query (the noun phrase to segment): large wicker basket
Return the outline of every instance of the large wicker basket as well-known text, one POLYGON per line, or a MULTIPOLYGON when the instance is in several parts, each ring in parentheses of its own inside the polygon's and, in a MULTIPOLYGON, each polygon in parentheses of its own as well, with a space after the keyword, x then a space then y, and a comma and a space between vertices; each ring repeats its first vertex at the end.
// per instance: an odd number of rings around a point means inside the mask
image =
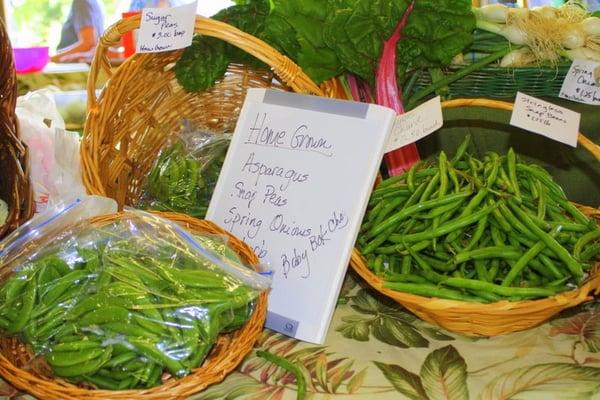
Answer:
MULTIPOLYGON (((116 391, 90 389, 77 386, 60 379, 52 378, 45 363, 32 362, 33 356, 26 346, 13 337, 0 339, 0 375, 11 384, 42 399, 55 400, 66 400, 72 399, 85 400, 110 399, 117 400, 146 399, 162 400, 167 399, 181 399, 199 391, 214 383, 219 382, 240 363, 251 350, 262 331, 266 315, 267 293, 263 292, 256 303, 256 307, 249 321, 240 329, 230 334, 221 335, 210 354, 201 366, 188 375, 180 379, 170 378, 160 386, 148 389, 116 391)), ((247 265, 259 266, 259 260, 249 246, 232 235, 210 222, 196 219, 178 213, 156 213, 169 219, 194 232, 226 235, 228 243, 247 265)), ((90 223, 105 223, 119 218, 119 213, 93 219, 90 223)))
MULTIPOLYGON (((401 304, 424 320, 435 323, 448 330, 474 336, 492 336, 524 330, 541 323, 562 310, 575 306, 591 299, 594 292, 600 293, 600 263, 596 265, 589 277, 578 289, 556 295, 545 299, 515 302, 503 301, 487 304, 424 297, 383 288, 384 281, 368 268, 365 258, 355 248, 351 258, 351 267, 376 290, 401 304)), ((510 111, 514 108, 512 103, 483 99, 458 99, 442 102, 442 108, 469 107, 483 107, 510 111)), ((600 161, 600 147, 580 133, 578 143, 592 154, 600 161)), ((585 213, 597 218, 598 210, 587 207, 581 207, 585 213)))
POLYGON ((137 16, 119 21, 105 32, 97 49, 88 80, 88 112, 81 149, 83 176, 84 184, 90 193, 104 195, 116 199, 120 206, 131 204, 139 195, 142 182, 154 162, 159 149, 171 135, 175 134, 182 119, 190 120, 197 126, 216 132, 233 132, 247 88, 274 88, 322 95, 321 90, 289 59, 282 55, 260 40, 225 23, 197 16, 195 27, 196 33, 221 39, 242 49, 270 66, 272 70, 255 70, 239 65, 231 65, 224 78, 208 91, 197 93, 187 93, 176 81, 173 67, 181 52, 137 54, 116 69, 111 68, 106 53, 108 48, 118 44, 123 34, 139 27, 141 17, 137 16), (96 86, 101 71, 107 75, 108 80, 100 95, 96 98, 96 86))
POLYGON ((18 124, 15 109, 17 95, 16 80, 16 75, 11 45, 2 21, 0 19, 0 172, 0 198, 8 204, 9 212, 6 222, 0 225, 0 239, 13 230, 21 223, 30 218, 34 211, 33 193, 29 179, 28 152, 27 148, 19 138, 18 131, 18 124))

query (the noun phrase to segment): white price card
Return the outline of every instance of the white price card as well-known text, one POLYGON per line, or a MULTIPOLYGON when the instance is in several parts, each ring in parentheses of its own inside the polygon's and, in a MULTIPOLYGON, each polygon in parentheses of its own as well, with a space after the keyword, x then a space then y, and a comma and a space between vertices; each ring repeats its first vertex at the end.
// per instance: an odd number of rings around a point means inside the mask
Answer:
POLYGON ((574 60, 563 82, 559 97, 570 100, 586 104, 595 105, 600 105, 600 62, 588 60, 574 60))
POLYGON ((571 146, 576 148, 580 121, 580 114, 566 108, 558 106, 549 102, 518 92, 515 100, 514 107, 511 117, 510 124, 517 127, 542 135, 554 140, 571 146))
POLYGON ((415 142, 429 135, 443 126, 443 119, 440 96, 437 96, 414 109, 404 114, 400 114, 396 116, 393 128, 386 146, 386 153, 415 142))
POLYGON ((250 89, 245 99, 206 217, 226 229, 252 246, 259 259, 273 270, 272 289, 269 296, 266 326, 283 334, 314 343, 323 343, 364 214, 383 156, 383 152, 395 115, 392 109, 375 105, 264 89, 250 89))
POLYGON ((140 27, 135 50, 139 53, 147 53, 171 51, 187 47, 192 43, 197 5, 197 1, 177 7, 167 8, 143 8, 140 27))

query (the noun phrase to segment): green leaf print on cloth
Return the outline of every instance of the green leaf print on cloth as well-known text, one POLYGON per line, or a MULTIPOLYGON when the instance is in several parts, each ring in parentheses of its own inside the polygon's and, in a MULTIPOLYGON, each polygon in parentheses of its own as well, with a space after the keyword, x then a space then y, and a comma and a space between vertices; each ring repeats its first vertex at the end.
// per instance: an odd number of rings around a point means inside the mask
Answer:
POLYGON ((385 303, 386 299, 381 300, 370 294, 369 290, 359 289, 355 296, 347 297, 351 307, 357 314, 341 317, 343 323, 336 328, 345 338, 364 342, 368 341, 371 335, 381 342, 402 348, 416 347, 425 348, 429 346, 429 341, 425 335, 435 340, 454 340, 454 338, 431 326, 421 321, 395 303, 385 303))
POLYGON ((427 356, 421 368, 419 376, 397 365, 374 362, 384 375, 399 392, 412 399, 449 400, 468 400, 469 396, 466 382, 467 374, 467 367, 465 361, 453 346, 449 345, 432 352, 427 356))
POLYGON ((600 391, 600 368, 558 363, 549 363, 516 369, 500 376, 487 385, 480 397, 481 400, 546 400, 550 399, 573 400, 584 400, 589 399, 600 391))

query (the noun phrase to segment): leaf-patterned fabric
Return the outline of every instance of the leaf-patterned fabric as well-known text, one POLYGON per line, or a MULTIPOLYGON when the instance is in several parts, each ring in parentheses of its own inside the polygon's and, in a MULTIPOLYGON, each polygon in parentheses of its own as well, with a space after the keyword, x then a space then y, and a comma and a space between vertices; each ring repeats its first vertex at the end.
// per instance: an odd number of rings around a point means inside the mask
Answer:
MULTIPOLYGON (((299 367, 307 383, 307 399, 318 400, 354 399, 359 400, 411 399, 416 400, 553 400, 600 400, 600 302, 593 302, 565 312, 551 321, 531 330, 493 338, 472 338, 445 331, 420 320, 401 307, 358 283, 359 279, 348 273, 325 345, 319 346, 300 342, 265 329, 257 347, 286 358, 299 367)), ((193 396, 189 400, 296 400, 296 379, 293 374, 259 357, 252 351, 235 372, 221 383, 193 396)), ((0 388, 0 399, 33 399, 4 383, 0 388)))

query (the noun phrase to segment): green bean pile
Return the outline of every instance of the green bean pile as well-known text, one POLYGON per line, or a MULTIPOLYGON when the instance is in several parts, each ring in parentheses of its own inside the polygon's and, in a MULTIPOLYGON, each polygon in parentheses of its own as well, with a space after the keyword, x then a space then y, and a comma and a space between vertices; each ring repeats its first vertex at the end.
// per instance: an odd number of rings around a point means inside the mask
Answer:
MULTIPOLYGON (((120 239, 115 231, 110 233, 115 236, 105 243, 97 242, 93 246, 81 244, 91 242, 80 237, 77 246, 52 252, 26 264, 6 281, 0 290, 0 327, 5 334, 18 336, 38 354, 42 354, 56 375, 76 383, 87 382, 99 388, 116 390, 149 387, 161 385, 163 372, 180 378, 200 365, 221 333, 237 329, 244 325, 253 312, 257 291, 221 271, 210 262, 181 251, 174 245, 137 251, 131 244, 131 238, 120 239)), ((203 238, 203 244, 238 262, 237 255, 225 245, 203 238)))
POLYGON ((577 287, 591 269, 600 250, 600 228, 569 201, 562 189, 542 167, 520 161, 512 148, 503 156, 489 151, 481 160, 467 153, 470 139, 468 135, 450 160, 443 151, 433 163, 417 163, 405 174, 384 180, 372 193, 357 245, 371 270, 385 281, 385 287, 422 296, 484 303, 505 300, 515 301, 547 297, 577 287))
POLYGON ((149 174, 145 189, 147 193, 142 198, 138 207, 146 209, 180 212, 198 218, 204 218, 223 164, 230 140, 224 136, 221 138, 217 138, 197 149, 190 151, 182 140, 177 141, 163 151, 149 174))

